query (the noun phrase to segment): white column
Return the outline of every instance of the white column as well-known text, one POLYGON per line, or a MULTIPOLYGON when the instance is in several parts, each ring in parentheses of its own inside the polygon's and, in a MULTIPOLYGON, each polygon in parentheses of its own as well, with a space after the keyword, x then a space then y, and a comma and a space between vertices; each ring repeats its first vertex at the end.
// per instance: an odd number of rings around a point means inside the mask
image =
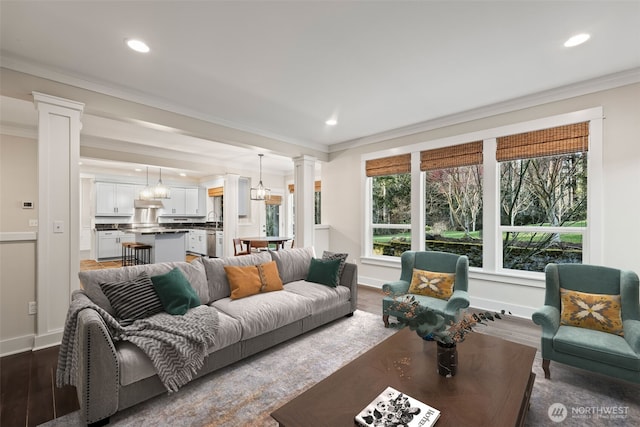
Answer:
POLYGON ((233 256, 234 252, 233 243, 233 238, 238 237, 238 219, 239 181, 240 175, 227 173, 225 176, 224 185, 223 214, 224 226, 224 256, 233 256))
POLYGON ((37 254, 37 322, 34 349, 60 344, 65 320, 71 297, 72 291, 79 288, 78 272, 79 268, 79 230, 80 226, 79 209, 79 146, 82 115, 84 104, 40 93, 33 92, 34 102, 38 112, 38 190, 39 196, 37 254))
POLYGON ((307 155, 294 158, 294 196, 295 218, 295 247, 309 247, 314 245, 314 192, 315 170, 315 158, 307 155))

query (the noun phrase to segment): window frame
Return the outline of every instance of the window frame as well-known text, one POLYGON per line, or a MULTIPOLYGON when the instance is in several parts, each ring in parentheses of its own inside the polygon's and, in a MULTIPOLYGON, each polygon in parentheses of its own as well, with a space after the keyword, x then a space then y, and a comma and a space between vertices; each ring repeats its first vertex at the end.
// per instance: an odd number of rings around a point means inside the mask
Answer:
MULTIPOLYGON (((484 174, 483 199, 483 267, 469 269, 491 275, 543 279, 544 273, 502 268, 502 232, 506 228, 500 224, 499 196, 500 197, 499 163, 496 159, 497 138, 503 136, 589 121, 589 143, 587 169, 587 227, 578 227, 571 231, 583 233, 583 246, 582 263, 599 264, 603 261, 603 137, 603 108, 600 106, 487 129, 418 143, 361 155, 361 163, 363 220, 361 258, 362 263, 386 266, 399 266, 400 261, 399 257, 376 255, 372 252, 373 229, 371 221, 372 197, 372 180, 366 176, 366 161, 383 157, 411 153, 411 212, 412 250, 424 250, 424 172, 420 171, 420 151, 450 146, 478 140, 483 140, 483 170, 484 174)), ((553 231, 553 227, 544 227, 545 232, 553 231)))

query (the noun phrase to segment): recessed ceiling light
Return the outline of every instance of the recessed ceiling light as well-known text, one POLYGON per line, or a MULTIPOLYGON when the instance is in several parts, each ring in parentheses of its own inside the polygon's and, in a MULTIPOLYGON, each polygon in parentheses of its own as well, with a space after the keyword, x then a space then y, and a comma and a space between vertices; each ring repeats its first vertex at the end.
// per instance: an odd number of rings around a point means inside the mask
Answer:
POLYGON ((577 46, 589 40, 590 36, 590 35, 585 33, 581 33, 573 36, 567 40, 564 44, 565 47, 572 47, 577 46))
POLYGON ((150 50, 149 46, 144 42, 140 40, 134 39, 125 39, 126 43, 128 47, 135 51, 143 53, 148 53, 150 50))
POLYGON ((328 120, 325 123, 330 126, 335 126, 337 124, 337 120, 333 118, 328 120))
POLYGON ((186 177, 187 176, 186 173, 180 173, 178 174, 182 177, 186 177))

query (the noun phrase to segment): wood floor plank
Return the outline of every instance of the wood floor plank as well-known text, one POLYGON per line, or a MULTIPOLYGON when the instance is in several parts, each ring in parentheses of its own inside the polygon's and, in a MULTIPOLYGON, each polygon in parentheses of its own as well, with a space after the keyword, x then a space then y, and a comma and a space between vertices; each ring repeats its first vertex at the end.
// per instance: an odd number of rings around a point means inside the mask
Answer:
POLYGON ((54 397, 53 387, 54 387, 53 377, 56 364, 57 364, 57 346, 34 352, 31 368, 31 377, 29 383, 30 388, 27 409, 28 413, 27 426, 34 427, 47 421, 55 418, 53 401, 54 397), (55 362, 52 362, 52 354, 55 354, 55 362))
POLYGON ((0 361, 0 384, 1 390, 0 403, 0 425, 13 426, 25 426, 27 417, 27 406, 29 390, 29 377, 32 352, 21 353, 4 357, 0 361))

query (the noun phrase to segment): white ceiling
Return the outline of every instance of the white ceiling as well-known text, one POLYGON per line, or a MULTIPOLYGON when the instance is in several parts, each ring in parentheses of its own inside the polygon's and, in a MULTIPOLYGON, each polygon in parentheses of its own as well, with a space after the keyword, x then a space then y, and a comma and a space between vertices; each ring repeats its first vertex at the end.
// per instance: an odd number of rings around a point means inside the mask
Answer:
MULTIPOLYGON (((323 152, 370 139, 372 135, 414 125, 640 67, 640 1, 211 1, 1 1, 0 53, 3 67, 66 83, 323 152), (135 53, 124 45, 125 38, 141 38, 152 47, 148 54, 135 53), (591 33, 590 41, 569 50, 562 45, 567 38, 579 32, 591 33), (329 117, 339 120, 335 127, 324 124, 329 117)), ((156 155, 210 158, 224 165, 260 148, 236 147, 91 115, 83 117, 84 144, 97 148, 122 144, 132 151, 153 148, 156 155)), ((292 168, 291 160, 274 154, 275 167, 292 168)), ((9 118, 3 101, 3 122, 9 118)))

